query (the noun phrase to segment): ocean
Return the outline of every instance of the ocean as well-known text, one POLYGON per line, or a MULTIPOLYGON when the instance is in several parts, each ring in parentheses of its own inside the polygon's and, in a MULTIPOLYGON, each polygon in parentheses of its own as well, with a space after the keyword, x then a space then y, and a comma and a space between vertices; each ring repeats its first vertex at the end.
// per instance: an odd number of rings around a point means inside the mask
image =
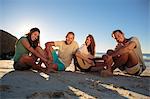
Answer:
MULTIPOLYGON (((143 56, 145 64, 147 67, 150 67, 150 54, 145 54, 144 52, 143 56)), ((96 55, 98 57, 100 57, 106 53, 101 53, 97 52, 96 55)))

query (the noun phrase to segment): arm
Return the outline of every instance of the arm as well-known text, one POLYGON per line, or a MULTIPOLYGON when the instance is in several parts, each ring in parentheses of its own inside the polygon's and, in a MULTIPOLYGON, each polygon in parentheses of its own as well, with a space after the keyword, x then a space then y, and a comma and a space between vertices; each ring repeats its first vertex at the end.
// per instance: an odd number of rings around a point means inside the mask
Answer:
POLYGON ((48 61, 49 60, 53 61, 52 52, 53 48, 51 47, 56 45, 55 44, 54 42, 48 42, 45 44, 46 48, 46 52, 48 57, 48 61))
POLYGON ((119 50, 122 46, 123 48, 123 44, 122 43, 118 43, 115 48, 115 51, 119 50))
POLYGON ((136 43, 133 41, 132 41, 128 43, 127 44, 120 48, 116 51, 113 51, 115 52, 110 55, 113 57, 114 57, 118 55, 122 55, 129 52, 135 48, 136 47, 136 43))
POLYGON ((47 42, 45 45, 46 47, 55 46, 55 44, 52 40, 51 42, 47 42))
POLYGON ((86 55, 81 54, 80 51, 77 51, 75 54, 76 56, 88 62, 89 63, 93 63, 93 61, 89 59, 90 58, 86 55))
POLYGON ((47 59, 45 58, 34 49, 29 43, 26 39, 23 39, 21 42, 26 49, 28 49, 31 53, 40 58, 42 59, 40 60, 44 60, 42 61, 47 62, 47 59))

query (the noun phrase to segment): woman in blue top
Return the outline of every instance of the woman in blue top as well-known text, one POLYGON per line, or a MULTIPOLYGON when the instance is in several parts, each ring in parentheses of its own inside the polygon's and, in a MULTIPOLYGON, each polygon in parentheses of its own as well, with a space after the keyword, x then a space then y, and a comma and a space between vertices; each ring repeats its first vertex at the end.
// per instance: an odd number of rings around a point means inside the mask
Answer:
POLYGON ((40 71, 40 72, 49 73, 52 69, 51 70, 52 65, 50 60, 48 60, 44 50, 39 46, 39 44, 40 30, 37 28, 32 28, 28 34, 26 34, 26 36, 20 38, 17 42, 15 47, 16 47, 15 51, 14 60, 14 65, 13 65, 15 70, 27 70, 32 68, 32 69, 40 71), (43 62, 46 66, 46 68, 42 68, 40 62, 39 63, 38 65, 37 60, 39 57, 40 59, 40 61, 43 62))

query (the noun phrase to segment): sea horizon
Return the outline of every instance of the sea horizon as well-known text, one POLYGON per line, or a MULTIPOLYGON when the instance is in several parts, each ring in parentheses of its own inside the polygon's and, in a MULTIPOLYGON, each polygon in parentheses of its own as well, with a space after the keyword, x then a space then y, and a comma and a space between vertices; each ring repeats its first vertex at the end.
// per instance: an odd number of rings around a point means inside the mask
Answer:
MULTIPOLYGON (((143 56, 144 62, 147 67, 150 67, 150 53, 143 53, 143 56)), ((96 52, 96 56, 95 54, 96 57, 100 57, 106 53, 100 52, 96 52)))

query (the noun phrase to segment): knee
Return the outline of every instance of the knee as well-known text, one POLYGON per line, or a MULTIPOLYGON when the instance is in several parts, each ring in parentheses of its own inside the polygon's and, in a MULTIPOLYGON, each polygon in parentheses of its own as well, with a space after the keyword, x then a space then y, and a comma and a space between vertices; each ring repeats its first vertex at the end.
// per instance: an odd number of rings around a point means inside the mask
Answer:
POLYGON ((45 48, 47 49, 45 50, 49 51, 53 51, 54 50, 52 46, 50 46, 45 48))
POLYGON ((52 45, 51 47, 48 42, 47 44, 46 42, 45 46, 45 50, 49 50, 48 51, 52 49, 52 45))
POLYGON ((107 55, 103 55, 102 58, 103 60, 107 60, 107 55))
POLYGON ((107 54, 110 55, 115 51, 111 49, 109 49, 108 51, 107 49, 107 54))
POLYGON ((23 55, 20 59, 20 62, 25 63, 23 62, 29 61, 33 61, 33 58, 27 55, 23 55))
POLYGON ((39 46, 38 45, 35 49, 36 51, 40 51, 42 48, 39 46))
POLYGON ((104 61, 105 62, 113 62, 113 57, 112 57, 107 54, 105 55, 103 55, 102 58, 104 61))

